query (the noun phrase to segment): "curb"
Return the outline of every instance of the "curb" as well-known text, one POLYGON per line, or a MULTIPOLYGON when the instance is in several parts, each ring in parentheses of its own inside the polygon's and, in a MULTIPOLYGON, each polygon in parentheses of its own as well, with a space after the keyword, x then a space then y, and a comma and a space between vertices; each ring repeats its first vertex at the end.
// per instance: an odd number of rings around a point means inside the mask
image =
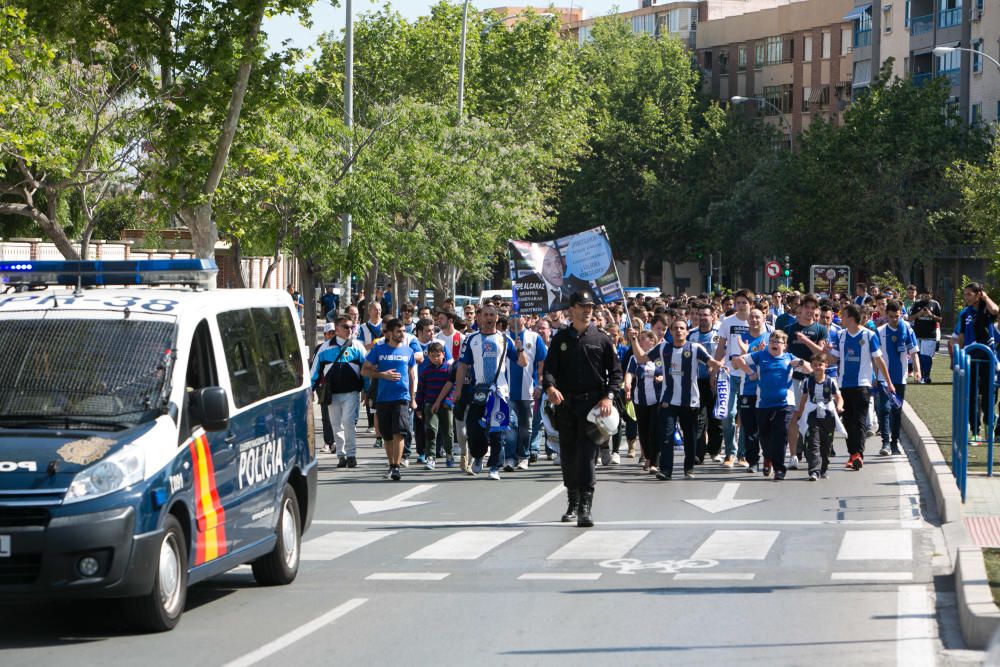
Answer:
POLYGON ((1000 626, 1000 610, 994 602, 989 586, 982 549, 974 545, 962 519, 962 507, 961 496, 950 470, 934 438, 909 404, 903 404, 902 428, 918 453, 924 471, 932 487, 949 551, 954 553, 954 577, 960 629, 963 639, 969 649, 985 650, 1000 626))

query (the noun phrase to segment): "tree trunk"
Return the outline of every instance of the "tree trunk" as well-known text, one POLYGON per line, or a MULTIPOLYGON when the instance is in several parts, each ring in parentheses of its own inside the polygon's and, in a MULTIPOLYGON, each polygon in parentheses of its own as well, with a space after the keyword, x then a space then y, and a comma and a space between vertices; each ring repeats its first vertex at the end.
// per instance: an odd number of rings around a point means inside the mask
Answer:
POLYGON ((419 279, 418 286, 418 290, 416 300, 416 305, 421 306, 426 303, 426 294, 428 287, 428 285, 426 277, 422 275, 419 279))
POLYGON ((315 291, 315 273, 313 264, 309 259, 300 257, 297 261, 299 270, 299 289, 303 299, 303 322, 304 338, 310 354, 318 342, 315 291))
POLYGON ((394 317, 398 317, 400 301, 399 292, 399 287, 400 283, 398 270, 393 269, 392 274, 393 278, 392 283, 392 304, 390 309, 392 312, 394 317))
POLYGON ((440 309, 446 296, 446 291, 445 280, 446 278, 443 264, 439 262, 434 264, 432 268, 432 280, 435 309, 440 309))
POLYGON ((409 293, 412 288, 411 284, 411 280, 408 274, 404 274, 401 278, 399 286, 399 293, 394 296, 402 304, 410 301, 409 293))
POLYGON ((247 288, 247 282, 243 267, 242 249, 240 240, 236 237, 231 239, 232 260, 234 267, 234 287, 241 289, 247 288))

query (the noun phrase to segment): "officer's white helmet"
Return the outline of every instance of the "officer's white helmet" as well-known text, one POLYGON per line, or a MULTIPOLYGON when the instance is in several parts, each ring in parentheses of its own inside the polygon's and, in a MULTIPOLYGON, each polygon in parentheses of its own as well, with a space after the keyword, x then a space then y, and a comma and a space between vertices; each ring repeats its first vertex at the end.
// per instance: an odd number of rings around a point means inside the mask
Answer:
POLYGON ((607 439, 618 433, 620 422, 620 417, 617 410, 612 409, 609 415, 605 416, 601 416, 599 406, 595 406, 587 415, 587 421, 595 425, 598 432, 607 439))

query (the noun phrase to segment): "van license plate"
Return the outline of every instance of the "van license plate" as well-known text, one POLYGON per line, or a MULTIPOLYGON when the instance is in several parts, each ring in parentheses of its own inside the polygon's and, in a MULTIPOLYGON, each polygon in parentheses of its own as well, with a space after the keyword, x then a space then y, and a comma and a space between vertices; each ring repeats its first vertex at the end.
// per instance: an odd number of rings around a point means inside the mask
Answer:
POLYGON ((11 535, 0 535, 0 557, 11 557, 11 535))

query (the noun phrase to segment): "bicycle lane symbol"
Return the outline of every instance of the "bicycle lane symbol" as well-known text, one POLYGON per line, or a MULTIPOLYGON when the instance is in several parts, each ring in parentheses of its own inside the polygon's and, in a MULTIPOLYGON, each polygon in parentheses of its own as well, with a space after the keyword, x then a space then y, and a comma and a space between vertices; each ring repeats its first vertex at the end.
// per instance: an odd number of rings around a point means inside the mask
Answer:
POLYGON ((685 569, 702 569, 715 567, 719 564, 717 560, 703 559, 664 560, 646 563, 638 559, 621 558, 602 561, 598 564, 602 567, 618 570, 617 574, 632 575, 637 572, 647 570, 662 574, 676 574, 685 569))

